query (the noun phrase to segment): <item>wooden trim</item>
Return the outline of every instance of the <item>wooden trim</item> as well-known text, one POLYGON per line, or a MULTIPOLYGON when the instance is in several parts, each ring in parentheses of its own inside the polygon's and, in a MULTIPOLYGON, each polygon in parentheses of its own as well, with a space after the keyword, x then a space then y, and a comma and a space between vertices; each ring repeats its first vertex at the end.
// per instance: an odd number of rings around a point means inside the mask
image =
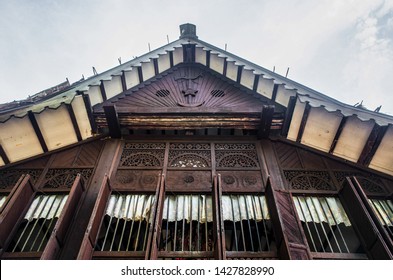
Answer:
POLYGON ((327 253, 311 252, 311 255, 313 259, 330 259, 349 260, 364 260, 368 259, 366 254, 350 253, 327 253))
POLYGON ((274 258, 278 258, 277 252, 272 251, 260 252, 253 252, 247 251, 249 252, 235 251, 226 251, 226 259, 233 258, 240 258, 255 259, 259 258, 258 259, 268 258, 266 259, 274 258))
POLYGON ((341 120, 338 128, 329 150, 329 154, 333 154, 335 148, 339 138, 340 137, 343 130, 348 119, 348 117, 344 116, 343 116, 341 120))
POLYGON ((288 134, 293 115, 297 100, 297 97, 295 96, 291 96, 289 99, 285 114, 284 122, 282 127, 281 134, 282 136, 286 138, 288 134))
POLYGON ((121 138, 121 130, 117 111, 115 105, 106 105, 108 106, 103 106, 107 123, 109 129, 109 133, 112 138, 121 138))
POLYGON ((272 121, 275 108, 275 106, 273 105, 265 105, 262 107, 261 118, 261 119, 259 127, 257 134, 258 139, 267 138, 269 137, 272 121))
POLYGON ((161 175, 159 182, 158 200, 157 203, 157 211, 156 213, 153 228, 154 226, 154 231, 152 239, 152 244, 149 259, 155 260, 158 258, 158 254, 160 242, 161 232, 161 226, 162 222, 163 210, 165 199, 165 176, 161 175))
POLYGON ((274 102, 275 102, 278 90, 279 84, 274 84, 273 90, 272 93, 271 101, 274 102))
POLYGON ((43 136, 36 119, 34 114, 31 110, 29 111, 28 112, 28 117, 32 125, 38 139, 42 148, 43 152, 48 152, 48 149, 45 141, 43 136))
POLYGON ((125 75, 125 71, 123 69, 121 76, 122 91, 125 92, 127 89, 126 79, 125 75))
POLYGON ((260 75, 256 74, 254 76, 253 91, 257 91, 258 86, 260 77, 260 75))
MULTIPOLYGON (((225 77, 227 74, 227 68, 228 62, 226 56, 224 59, 223 74, 225 77)), ((210 60, 210 55, 209 58, 210 60)), ((209 64, 210 66, 210 63, 209 64)))
POLYGON ((236 82, 239 83, 241 83, 241 78, 244 66, 243 65, 239 65, 238 67, 237 76, 236 82))
POLYGON ((75 113, 73 109, 71 104, 66 104, 66 107, 68 111, 73 127, 78 141, 82 141, 82 137, 80 131, 75 114, 75 113))
POLYGON ((367 141, 358 160, 358 163, 367 167, 371 161, 375 154, 389 126, 380 126, 377 124, 375 124, 372 131, 369 136, 369 137, 367 141))
POLYGON ((306 125, 311 108, 311 107, 309 103, 310 102, 306 102, 305 110, 304 111, 301 122, 298 133, 297 137, 296 142, 301 143, 301 141, 306 125))
MULTIPOLYGON (((208 50, 206 52, 206 66, 210 68, 210 58, 211 52, 212 51, 208 50)), ((225 65, 224 63, 224 67, 225 69, 225 65)))
POLYGON ((195 107, 197 108, 189 107, 185 108, 181 107, 172 107, 174 108, 166 107, 152 107, 147 109, 143 107, 132 106, 116 107, 117 112, 123 114, 122 117, 125 117, 131 114, 134 115, 156 115, 158 112, 166 116, 175 115, 194 115, 198 116, 202 114, 220 114, 233 116, 234 114, 238 115, 247 114, 249 115, 246 117, 253 117, 248 114, 250 114, 260 116, 261 108, 260 106, 250 107, 245 107, 240 106, 236 107, 218 108, 212 107, 195 107))
POLYGON ((170 63, 170 67, 171 69, 174 65, 173 51, 169 51, 169 57, 170 63))
POLYGON ((219 175, 214 176, 213 185, 212 195, 213 209, 213 226, 214 238, 215 238, 214 242, 215 246, 214 251, 215 258, 220 260, 225 259, 224 251, 225 247, 225 241, 222 236, 224 229, 222 223, 220 202, 222 201, 221 199, 222 193, 220 196, 220 185, 219 181, 221 180, 221 176, 219 175))
POLYGON ((143 251, 94 251, 92 257, 92 259, 101 259, 105 260, 112 259, 139 259, 143 260, 145 256, 145 252, 143 251))
POLYGON ((1 207, 0 210, 0 215, 6 207, 17 190, 23 180, 25 176, 25 174, 22 174, 15 185, 14 185, 9 193, 5 193, 7 196, 5 201, 1 207))
POLYGON ((9 164, 10 162, 10 161, 6 153, 1 144, 0 145, 0 156, 5 164, 9 164))
POLYGON ((137 66, 136 69, 137 67, 139 82, 140 84, 144 82, 142 67, 143 66, 137 66))
POLYGON ((107 97, 105 87, 104 82, 102 79, 100 82, 100 90, 103 101, 106 101, 107 99, 107 97))
POLYGON ((159 73, 158 63, 158 59, 157 58, 153 58, 153 62, 155 75, 158 75, 159 73))

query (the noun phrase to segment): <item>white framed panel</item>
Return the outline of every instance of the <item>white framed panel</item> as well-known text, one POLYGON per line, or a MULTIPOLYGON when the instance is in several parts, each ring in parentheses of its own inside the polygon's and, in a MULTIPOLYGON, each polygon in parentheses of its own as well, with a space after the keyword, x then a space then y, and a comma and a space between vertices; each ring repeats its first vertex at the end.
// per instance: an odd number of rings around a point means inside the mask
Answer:
POLYGON ((393 126, 391 125, 390 125, 384 136, 373 157, 369 165, 370 168, 383 172, 388 174, 393 175, 393 126))
POLYGON ((296 91, 294 90, 290 90, 286 89, 284 85, 279 85, 277 91, 277 93, 275 101, 276 102, 279 104, 284 106, 287 107, 289 100, 291 96, 296 96, 296 91))
POLYGON ((315 108, 311 108, 304 131, 302 136, 301 143, 325 152, 329 152, 330 148, 335 136, 341 121, 343 117, 339 112, 327 112, 324 108, 319 107, 315 108))
POLYGON ((0 124, 0 141, 3 148, 11 163, 34 156, 41 154, 43 151, 37 136, 31 123, 28 117, 26 116, 23 118, 11 118, 6 122, 0 124))
POLYGON ((202 64, 206 66, 206 51, 204 51, 202 47, 196 47, 195 50, 195 61, 198 63, 202 64))
POLYGON ((210 68, 215 71, 221 74, 223 74, 224 64, 224 58, 220 57, 216 54, 211 54, 210 57, 210 68))
POLYGON ((170 58, 168 53, 161 55, 160 54, 158 60, 157 58, 158 69, 159 73, 161 73, 169 69, 170 67, 170 58))
POLYGON ((183 49, 182 47, 180 48, 175 48, 175 50, 173 52, 173 64, 176 65, 183 62, 183 49))
POLYGON ((84 102, 83 97, 79 95, 76 95, 71 105, 73 109, 78 125, 81 136, 83 140, 84 140, 92 136, 92 131, 90 123, 86 109, 84 102))
POLYGON ((262 77, 264 76, 260 76, 257 89, 257 92, 266 97, 270 99, 272 98, 273 89, 274 87, 274 80, 272 79, 267 79, 262 77))
POLYGON ((36 119, 42 133, 44 139, 49 151, 57 149, 77 142, 77 139, 72 122, 67 109, 64 104, 55 110, 46 110, 41 113, 36 115, 36 119))
POLYGON ((90 86, 88 91, 86 92, 89 96, 90 101, 91 105, 92 106, 93 106, 97 104, 102 103, 103 101, 100 88, 99 86, 90 86))
POLYGON ((237 78, 238 66, 234 64, 236 63, 232 61, 229 62, 227 62, 227 67, 226 76, 230 79, 234 81, 237 81, 237 78))
POLYGON ((107 99, 109 99, 119 94, 123 91, 122 85, 121 78, 120 76, 113 76, 111 80, 105 80, 103 81, 106 95, 107 97, 107 99))
POLYGON ((305 103, 301 103, 298 99, 297 101, 294 110, 290 126, 287 137, 287 139, 294 141, 296 141, 304 112, 305 108, 305 103))
POLYGON ((130 71, 125 71, 126 88, 129 89, 139 84, 140 83, 137 68, 132 68, 132 70, 130 71))
POLYGON ((152 60, 149 61, 151 62, 142 62, 142 67, 143 80, 146 81, 155 76, 154 64, 152 60))
POLYGON ((255 77, 253 73, 253 70, 247 70, 243 68, 240 82, 242 85, 250 89, 253 89, 253 86, 255 77))

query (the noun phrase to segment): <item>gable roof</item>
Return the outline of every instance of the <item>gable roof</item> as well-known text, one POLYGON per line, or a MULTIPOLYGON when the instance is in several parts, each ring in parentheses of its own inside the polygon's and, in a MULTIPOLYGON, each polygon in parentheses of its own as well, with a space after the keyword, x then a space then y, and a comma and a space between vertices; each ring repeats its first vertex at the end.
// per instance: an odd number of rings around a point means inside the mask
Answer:
POLYGON ((198 64, 267 100, 272 104, 286 109, 285 119, 281 134, 288 139, 361 165, 369 167, 387 174, 393 175, 393 117, 388 115, 345 104, 307 87, 199 39, 196 35, 196 27, 191 24, 180 25, 181 37, 175 41, 118 66, 74 84, 68 89, 55 96, 31 106, 0 113, 0 165, 20 160, 65 146, 92 137, 95 130, 94 110, 99 110, 101 104, 128 91, 133 91, 153 81, 160 75, 185 63, 198 64), (66 124, 57 130, 52 127, 57 121, 66 124), (24 128, 24 133, 14 127, 16 126, 24 128))

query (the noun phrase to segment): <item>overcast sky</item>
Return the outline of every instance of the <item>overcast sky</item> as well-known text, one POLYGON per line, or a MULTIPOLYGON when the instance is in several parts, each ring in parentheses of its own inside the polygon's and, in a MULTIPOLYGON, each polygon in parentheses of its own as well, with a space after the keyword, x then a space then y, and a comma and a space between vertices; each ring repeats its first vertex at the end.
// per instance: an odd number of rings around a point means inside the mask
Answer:
POLYGON ((382 104, 382 112, 393 115, 393 0, 306 0, 242 1, 236 0, 214 1, 197 0, 193 1, 94 1, 90 0, 44 1, 19 0, 12 1, 0 0, 0 103, 21 99, 69 79, 71 83, 80 79, 83 75, 87 78, 93 74, 92 65, 99 73, 118 65, 118 57, 124 62, 148 52, 148 42, 153 50, 167 43, 167 34, 171 42, 179 37, 179 25, 188 22, 196 24, 199 38, 222 49, 226 46, 228 51, 271 70, 275 67, 277 73, 284 75, 289 66, 289 78, 348 104, 352 105, 363 100, 363 105, 372 110, 382 104))

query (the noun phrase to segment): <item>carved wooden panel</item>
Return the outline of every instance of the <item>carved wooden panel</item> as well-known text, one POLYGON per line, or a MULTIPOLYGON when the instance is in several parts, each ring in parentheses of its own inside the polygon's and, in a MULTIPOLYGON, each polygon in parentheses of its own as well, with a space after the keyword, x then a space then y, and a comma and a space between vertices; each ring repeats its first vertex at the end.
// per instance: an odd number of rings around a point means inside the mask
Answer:
POLYGON ((117 170, 113 184, 113 188, 121 190, 126 190, 131 191, 135 190, 146 191, 155 191, 158 182, 160 171, 154 170, 135 170, 121 169, 117 170))
POLYGON ((169 167, 194 168, 200 168, 211 167, 211 158, 210 143, 171 143, 170 146, 168 164, 169 167))
POLYGON ((211 173, 210 171, 176 171, 172 170, 168 171, 166 181, 166 191, 173 191, 192 192, 196 191, 203 192, 211 192, 212 188, 212 184, 211 173))
POLYGON ((19 178, 20 178, 22 174, 29 174, 31 179, 30 179, 33 184, 34 184, 40 175, 41 175, 42 171, 41 169, 6 169, 8 170, 4 170, 0 171, 0 189, 12 189, 17 182, 19 178))
POLYGON ((84 182, 88 181, 94 170, 89 168, 85 168, 83 169, 49 169, 45 175, 45 179, 43 185, 42 183, 42 188, 52 188, 56 189, 61 188, 71 188, 75 179, 76 179, 77 174, 81 174, 81 177, 84 182))
POLYGON ((382 180, 378 177, 372 174, 357 172, 336 171, 334 174, 340 186, 341 187, 346 181, 346 177, 355 176, 366 194, 369 195, 385 195, 388 193, 387 192, 383 186, 383 184, 382 180))
POLYGON ((126 143, 123 150, 120 161, 119 166, 122 167, 158 167, 163 166, 165 151, 165 143, 126 143))
POLYGON ((128 107, 132 106, 135 107, 233 107, 237 106, 252 107, 261 106, 262 102, 256 98, 243 92, 238 88, 213 74, 209 69, 196 66, 179 66, 172 69, 160 76, 157 76, 152 83, 141 88, 136 91, 129 90, 117 100, 122 102, 113 101, 117 108, 128 107))
POLYGON ((222 190, 224 192, 260 192, 264 191, 263 181, 261 175, 259 171, 220 171, 221 176, 222 190))
POLYGON ((296 190, 317 190, 332 191, 336 190, 336 188, 329 173, 325 171, 310 171, 288 170, 283 170, 284 174, 289 183, 289 189, 296 190))
POLYGON ((259 162, 258 157, 256 152, 256 148, 255 144, 251 143, 247 143, 243 144, 242 143, 234 144, 223 144, 215 144, 216 168, 255 168, 259 167, 259 162))

